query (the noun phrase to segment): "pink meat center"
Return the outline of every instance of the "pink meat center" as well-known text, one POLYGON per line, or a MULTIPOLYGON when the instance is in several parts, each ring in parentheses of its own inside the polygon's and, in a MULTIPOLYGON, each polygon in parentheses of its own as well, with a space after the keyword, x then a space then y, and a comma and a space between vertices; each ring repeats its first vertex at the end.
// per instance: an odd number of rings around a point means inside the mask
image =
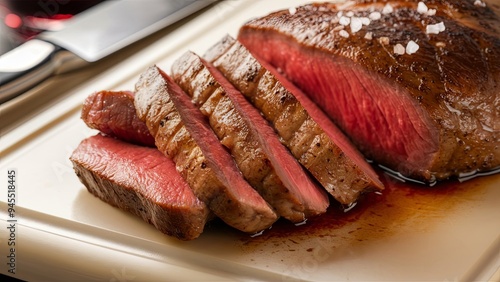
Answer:
POLYGON ((368 73, 366 70, 347 59, 304 48, 295 43, 286 44, 281 40, 271 40, 267 41, 254 39, 245 40, 244 44, 257 55, 283 71, 298 87, 302 89, 346 132, 365 155, 404 173, 409 173, 428 168, 438 147, 438 135, 427 116, 409 94, 403 89, 383 80, 380 76, 368 73))

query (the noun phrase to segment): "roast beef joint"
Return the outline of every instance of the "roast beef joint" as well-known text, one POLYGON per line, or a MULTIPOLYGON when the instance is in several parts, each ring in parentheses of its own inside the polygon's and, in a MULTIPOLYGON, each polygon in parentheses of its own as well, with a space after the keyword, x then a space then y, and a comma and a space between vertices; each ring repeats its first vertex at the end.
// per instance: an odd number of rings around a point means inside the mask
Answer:
POLYGON ((486 5, 478 5, 469 0, 447 1, 432 1, 426 4, 421 1, 368 1, 349 1, 343 4, 313 4, 278 12, 250 21, 241 28, 238 38, 255 56, 281 70, 286 77, 310 96, 336 123, 368 158, 405 176, 429 182, 481 171, 487 171, 500 166, 500 16, 486 5))
POLYGON ((333 202, 345 207, 353 206, 364 194, 384 192, 378 166, 403 178, 427 184, 474 174, 500 170, 500 6, 486 1, 452 0, 418 1, 393 1, 358 0, 339 3, 314 3, 275 12, 249 21, 241 27, 236 37, 227 35, 217 41, 201 56, 188 50, 173 63, 169 72, 155 65, 141 73, 133 91, 102 91, 91 94, 84 102, 81 116, 86 125, 101 132, 82 141, 70 158, 79 179, 92 194, 109 204, 137 215, 166 234, 182 240, 193 240, 201 235, 207 223, 216 217, 235 229, 252 234, 268 229, 280 218, 295 224, 323 215, 333 202))

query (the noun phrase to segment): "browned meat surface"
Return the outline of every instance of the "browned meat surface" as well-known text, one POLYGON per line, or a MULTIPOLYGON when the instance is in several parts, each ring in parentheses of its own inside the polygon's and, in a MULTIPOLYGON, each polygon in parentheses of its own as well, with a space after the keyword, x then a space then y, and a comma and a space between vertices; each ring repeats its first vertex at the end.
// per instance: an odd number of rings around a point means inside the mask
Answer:
POLYGON ((141 217, 161 231, 182 240, 191 240, 196 238, 201 234, 210 213, 205 204, 197 198, 184 180, 176 170, 174 163, 154 148, 143 147, 127 143, 113 138, 100 135, 96 135, 82 141, 70 157, 76 173, 82 183, 87 187, 88 191, 105 202, 141 217))
POLYGON ((318 180, 335 199, 344 204, 352 204, 362 192, 372 189, 381 189, 382 185, 374 171, 350 142, 338 129, 305 95, 269 66, 264 66, 251 55, 246 48, 232 38, 227 36, 208 51, 205 57, 213 63, 233 85, 245 95, 273 126, 281 138, 282 143, 288 147, 297 160, 318 180))
POLYGON ((446 0, 425 1, 427 10, 417 7, 418 0, 404 1, 366 1, 350 1, 346 4, 311 4, 291 10, 280 11, 249 22, 241 28, 238 39, 254 54, 278 68, 294 83, 308 94, 339 126, 355 143, 365 155, 382 165, 398 171, 407 176, 430 182, 466 173, 490 169, 500 166, 500 18, 491 8, 498 10, 499 2, 490 1, 485 3, 466 0, 446 0))
POLYGON ((275 208, 279 215, 293 222, 301 222, 308 218, 325 212, 329 204, 328 196, 321 187, 311 180, 301 166, 284 146, 280 142, 277 135, 272 128, 260 114, 258 110, 249 103, 242 94, 229 83, 216 68, 192 52, 187 52, 182 57, 175 61, 172 67, 172 76, 181 88, 190 96, 192 101, 209 120, 211 126, 223 145, 228 148, 245 178, 259 193, 263 198, 275 208))
POLYGON ((81 114, 82 120, 91 128, 96 129, 107 135, 112 136, 131 143, 153 147, 155 146, 154 139, 151 135, 145 123, 138 118, 135 110, 133 93, 128 91, 99 91, 88 96, 84 102, 81 114))
POLYGON ((135 105, 139 117, 146 122, 150 132, 154 135, 158 149, 174 161, 177 169, 192 189, 197 197, 203 201, 214 213, 229 225, 244 232, 257 232, 267 228, 277 220, 277 216, 273 210, 251 186, 244 180, 233 159, 221 144, 203 115, 191 102, 189 98, 169 76, 155 66, 150 68, 142 74, 136 85, 135 105))

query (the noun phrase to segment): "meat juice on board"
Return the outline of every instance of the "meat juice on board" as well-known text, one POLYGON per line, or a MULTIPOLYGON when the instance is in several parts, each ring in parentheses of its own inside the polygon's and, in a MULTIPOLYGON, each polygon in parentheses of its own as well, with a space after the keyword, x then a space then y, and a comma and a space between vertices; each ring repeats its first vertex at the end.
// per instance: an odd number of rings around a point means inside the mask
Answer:
MULTIPOLYGON (((414 228, 416 232, 429 229, 438 222, 455 211, 469 206, 474 203, 480 203, 489 187, 500 182, 500 167, 490 172, 492 175, 475 177, 464 181, 456 180, 442 181, 433 186, 428 186, 410 182, 403 182, 385 173, 381 170, 377 170, 385 187, 384 191, 364 194, 352 207, 345 207, 332 201, 331 205, 326 213, 320 216, 310 219, 302 224, 295 224, 282 220, 276 222, 271 228, 256 236, 250 236, 243 234, 239 237, 243 245, 249 250, 263 245, 274 244, 280 244, 286 241, 293 242, 294 248, 289 249, 295 251, 301 249, 303 244, 308 249, 306 242, 314 238, 324 238, 333 239, 334 244, 347 245, 358 242, 369 242, 384 237, 389 237, 407 228, 414 228)), ((214 225, 216 229, 222 228, 218 223, 214 225)), ((210 222, 206 231, 210 232, 211 227, 210 222)))

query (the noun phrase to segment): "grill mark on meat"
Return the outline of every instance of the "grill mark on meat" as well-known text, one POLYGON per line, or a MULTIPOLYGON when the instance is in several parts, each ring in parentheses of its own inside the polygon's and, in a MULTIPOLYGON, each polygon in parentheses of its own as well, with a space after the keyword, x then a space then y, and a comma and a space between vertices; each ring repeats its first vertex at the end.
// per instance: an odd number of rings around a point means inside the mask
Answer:
POLYGON ((188 185, 176 171, 174 163, 154 148, 143 147, 127 143, 113 138, 100 135, 96 135, 83 140, 75 150, 70 157, 75 171, 80 180, 92 194, 109 204, 136 215, 153 225, 159 230, 164 233, 182 240, 191 240, 197 238, 202 232, 207 221, 210 217, 210 213, 205 204, 196 198, 188 185))
MULTIPOLYGON (((352 138, 363 152, 380 163, 393 168, 408 176, 427 180, 442 179, 477 170, 488 170, 500 165, 500 152, 498 128, 500 97, 498 90, 500 77, 500 17, 491 8, 499 9, 489 3, 484 7, 475 7, 472 1, 437 1, 425 2, 429 7, 438 10, 435 16, 422 15, 416 12, 417 1, 391 1, 394 11, 378 20, 373 21, 361 31, 346 38, 325 34, 321 26, 324 22, 336 17, 339 7, 334 4, 313 4, 297 8, 297 12, 292 15, 287 11, 278 12, 260 19, 252 20, 240 30, 239 38, 253 51, 283 70, 291 80, 304 89, 331 115, 352 138), (398 95, 410 98, 405 107, 409 117, 404 128, 415 128, 413 135, 418 136, 422 142, 410 143, 404 137, 404 131, 394 135, 401 141, 400 145, 387 143, 396 148, 403 148, 409 154, 398 156, 398 151, 380 143, 376 147, 367 135, 361 136, 343 119, 349 116, 327 102, 314 85, 306 80, 309 66, 297 64, 293 67, 286 67, 297 59, 284 45, 293 46, 301 57, 308 56, 307 62, 312 63, 310 55, 327 54, 317 62, 329 69, 327 60, 351 60, 350 68, 357 68, 358 75, 381 79, 381 85, 394 86, 398 95), (418 42, 419 48, 416 54, 397 56, 391 49, 397 43, 406 44, 410 39, 418 42), (425 34, 426 25, 443 22, 447 30, 438 34, 425 34), (373 40, 363 40, 364 31, 373 32, 373 40), (391 39, 388 45, 382 44, 378 39, 384 36, 391 39), (280 61, 274 57, 284 52, 288 55, 280 61), (433 138, 436 144, 424 144, 433 138), (421 148, 428 150, 424 153, 419 152, 421 148)), ((365 16, 371 11, 380 10, 385 3, 370 1, 353 1, 343 8, 355 11, 355 16, 365 16)), ((388 116, 384 119, 390 124, 395 122, 388 116)), ((367 125, 374 119, 373 115, 365 121, 367 125)), ((335 81, 330 76, 325 82, 335 81)))
POLYGON ((225 55, 230 48, 232 47, 233 43, 233 38, 224 36, 224 37, 219 40, 218 44, 213 45, 208 48, 205 53, 203 57, 209 61, 213 61, 217 60, 221 56, 225 55))
POLYGON ((133 101, 134 97, 133 92, 127 91, 101 91, 90 94, 85 100, 81 112, 81 118, 89 128, 96 129, 105 134, 132 143, 151 147, 155 147, 154 139, 151 135, 145 123, 137 117, 133 101))
MULTIPOLYGON (((298 104, 293 96, 285 89, 279 83, 270 73, 267 72, 260 77, 260 80, 257 76, 254 81, 258 81, 255 92, 250 92, 246 94, 262 112, 268 121, 272 121, 274 128, 285 143, 289 143, 293 142, 293 138, 297 138, 297 132, 306 122, 308 118, 307 112, 298 104)), ((301 148, 292 148, 298 150, 301 148)))
MULTIPOLYGON (((260 65, 252 63, 255 59, 248 55, 248 52, 243 49, 234 49, 234 39, 229 36, 225 36, 216 44, 210 47, 204 55, 204 59, 210 62, 214 62, 217 60, 228 61, 229 64, 217 66, 218 69, 224 74, 231 71, 239 64, 249 69, 243 74, 245 75, 236 80, 230 82, 239 90, 255 105, 262 111, 262 103, 266 101, 258 101, 259 97, 253 94, 257 91, 257 87, 261 80, 261 77, 267 72, 260 65), (234 61, 234 63, 229 63, 229 61, 234 61), (248 95, 244 93, 250 93, 248 95)), ((266 114, 273 114, 271 111, 266 114)))
POLYGON ((202 115, 192 104, 188 97, 170 77, 155 66, 150 68, 142 74, 136 85, 135 105, 140 119, 145 121, 155 138, 159 150, 173 159, 179 172, 193 190, 196 196, 204 202, 219 217, 229 225, 244 232, 253 233, 266 229, 278 218, 266 202, 254 191, 242 177, 230 155, 224 150, 202 115), (159 122, 164 116, 168 116, 162 127, 159 122), (172 128, 178 129, 175 131, 169 130, 172 128))
POLYGON ((325 212, 328 205, 328 198, 324 192, 310 180, 301 167, 283 146, 279 143, 278 138, 255 108, 249 104, 239 92, 209 64, 190 51, 175 61, 172 67, 172 77, 186 92, 191 98, 193 103, 200 106, 203 114, 208 117, 210 124, 221 141, 231 153, 246 180, 275 208, 280 215, 293 222, 301 222, 305 219, 325 212), (198 95, 203 87, 211 88, 206 95, 198 95))
MULTIPOLYGON (((231 48, 226 48, 226 53, 219 56, 213 55, 213 50, 219 50, 224 48, 213 47, 206 55, 208 60, 218 57, 213 63, 226 77, 232 83, 260 110, 264 116, 273 126, 280 136, 283 144, 288 147, 297 160, 308 169, 311 173, 335 199, 344 204, 349 204, 355 201, 362 192, 371 189, 383 187, 375 173, 345 138, 340 141, 341 132, 311 103, 307 104, 314 113, 308 113, 301 104, 292 93, 299 93, 298 89, 289 84, 284 87, 286 80, 282 77, 277 80, 278 72, 269 72, 270 66, 263 67, 244 47, 233 39, 233 44, 231 48), (356 156, 356 163, 344 155, 331 138, 335 138, 351 151, 351 157, 356 156), (313 114, 322 121, 323 126, 328 123, 330 133, 335 135, 328 135, 309 114, 313 114), (256 76, 250 81, 246 79, 249 68, 262 75, 256 76), (285 103, 282 102, 283 93, 287 93, 285 103), (300 117, 298 123, 294 123, 295 116, 300 117), (363 170, 357 165, 363 163, 363 170), (279 97, 276 93, 282 93, 279 97)), ((226 37, 225 42, 230 41, 226 37)))

